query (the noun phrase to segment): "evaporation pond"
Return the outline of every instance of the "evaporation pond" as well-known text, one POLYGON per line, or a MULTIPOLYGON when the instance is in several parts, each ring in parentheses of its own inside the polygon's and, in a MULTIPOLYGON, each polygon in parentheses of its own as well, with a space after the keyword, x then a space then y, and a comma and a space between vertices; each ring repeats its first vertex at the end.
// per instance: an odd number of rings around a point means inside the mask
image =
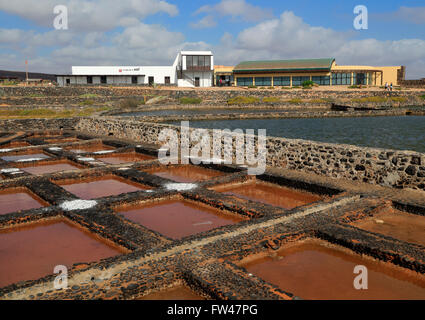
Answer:
POLYGON ((364 230, 389 236, 400 240, 425 246, 425 218, 424 216, 412 214, 400 211, 391 207, 389 207, 382 210, 373 216, 353 223, 356 227, 364 230))
POLYGON ((114 154, 109 156, 96 158, 99 160, 105 163, 110 164, 118 164, 129 163, 145 161, 155 159, 152 157, 147 155, 136 153, 131 153, 127 154, 114 154))
POLYGON ((208 180, 219 176, 223 176, 224 172, 199 167, 190 165, 185 166, 173 167, 157 169, 149 171, 155 175, 175 181, 181 183, 190 183, 200 181, 208 180))
POLYGON ((22 188, 14 189, 4 190, 0 191, 0 215, 26 210, 35 209, 39 208, 44 207, 43 201, 34 195, 30 192, 22 188))
POLYGON ((23 171, 36 175, 53 173, 57 172, 73 170, 80 169, 77 166, 67 162, 62 162, 64 163, 46 164, 22 168, 23 171))
POLYGON ((277 286, 286 292, 290 292, 303 299, 332 300, 348 299, 359 300, 368 299, 372 300, 383 299, 425 299, 425 276, 406 269, 359 255, 347 249, 329 244, 320 240, 309 240, 301 243, 282 248, 276 257, 266 257, 251 261, 244 265, 247 271, 277 286), (368 290, 355 290, 353 283, 357 274, 352 273, 357 265, 365 266, 368 271, 368 290))
POLYGON ((29 280, 35 280, 53 273, 55 266, 60 265, 64 265, 70 267, 75 263, 84 263, 93 262, 106 258, 125 253, 124 249, 115 246, 90 233, 61 220, 54 220, 47 222, 34 223, 24 226, 5 229, 0 231, 0 288, 20 281, 29 280))
POLYGON ((319 201, 324 198, 320 196, 302 191, 280 186, 274 185, 270 183, 260 182, 254 182, 256 183, 251 183, 235 185, 221 186, 213 189, 219 192, 222 192, 228 195, 235 196, 247 200, 256 201, 275 206, 281 207, 285 209, 292 209, 299 206, 319 201))
POLYGON ((173 239, 180 239, 185 237, 214 229, 220 227, 237 223, 242 220, 238 217, 223 213, 217 209, 211 208, 204 205, 199 205, 185 201, 166 201, 149 205, 127 208, 118 212, 131 221, 141 224, 147 228, 158 232, 173 239))
POLYGON ((74 181, 58 182, 60 186, 69 192, 75 195, 81 199, 87 200, 111 196, 143 190, 149 190, 150 188, 146 186, 139 184, 133 183, 127 180, 115 177, 111 178, 107 178, 91 179, 74 181))

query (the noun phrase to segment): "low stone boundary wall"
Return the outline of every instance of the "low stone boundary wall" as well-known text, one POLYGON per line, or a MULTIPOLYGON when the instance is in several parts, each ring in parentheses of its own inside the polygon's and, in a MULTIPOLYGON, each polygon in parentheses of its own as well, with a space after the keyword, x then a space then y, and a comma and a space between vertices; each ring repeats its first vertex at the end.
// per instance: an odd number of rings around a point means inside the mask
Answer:
MULTIPOLYGON (((311 141, 269 137, 267 141, 267 165, 274 167, 278 167, 314 173, 335 178, 342 178, 398 188, 408 188, 425 190, 425 154, 416 152, 368 148, 349 145, 322 143, 311 141)), ((79 131, 94 134, 110 136, 123 139, 129 139, 149 144, 161 145, 157 137, 163 128, 173 128, 179 131, 179 127, 169 125, 136 121, 93 118, 82 118, 75 127, 79 131)))
POLYGON ((0 132, 11 132, 11 133, 20 131, 41 130, 73 130, 79 121, 79 118, 71 118, 67 119, 20 119, 4 120, 0 120, 0 132))

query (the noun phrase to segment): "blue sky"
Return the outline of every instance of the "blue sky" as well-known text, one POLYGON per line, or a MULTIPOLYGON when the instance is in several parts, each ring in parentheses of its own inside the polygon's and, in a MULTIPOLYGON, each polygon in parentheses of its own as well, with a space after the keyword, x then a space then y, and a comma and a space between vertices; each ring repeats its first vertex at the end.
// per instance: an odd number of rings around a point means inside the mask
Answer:
POLYGON ((16 1, 0 0, 0 69, 23 70, 26 58, 30 61, 30 70, 61 73, 69 72, 72 65, 166 65, 171 63, 179 49, 213 50, 218 64, 233 65, 242 60, 335 57, 340 64, 385 65, 407 65, 408 78, 425 78, 425 1, 409 0, 366 1, 336 0, 323 1, 301 0, 296 1, 220 0, 211 1, 145 0, 134 1, 130 0, 22 0, 16 1), (62 3, 68 7, 69 30, 55 30, 53 26, 53 7, 62 3), (357 31, 353 27, 354 7, 359 4, 367 6, 369 15, 368 30, 357 31))

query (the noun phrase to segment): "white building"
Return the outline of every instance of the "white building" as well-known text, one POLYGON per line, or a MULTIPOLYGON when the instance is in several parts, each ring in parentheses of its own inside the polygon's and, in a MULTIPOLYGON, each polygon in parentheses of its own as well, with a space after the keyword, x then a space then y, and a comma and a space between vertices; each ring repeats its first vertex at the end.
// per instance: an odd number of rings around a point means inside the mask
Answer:
POLYGON ((77 85, 151 85, 155 84, 166 85, 176 85, 180 87, 209 87, 213 85, 214 63, 214 58, 211 51, 181 51, 177 56, 172 66, 118 66, 114 67, 110 66, 72 66, 72 75, 57 75, 57 81, 60 86, 77 85))

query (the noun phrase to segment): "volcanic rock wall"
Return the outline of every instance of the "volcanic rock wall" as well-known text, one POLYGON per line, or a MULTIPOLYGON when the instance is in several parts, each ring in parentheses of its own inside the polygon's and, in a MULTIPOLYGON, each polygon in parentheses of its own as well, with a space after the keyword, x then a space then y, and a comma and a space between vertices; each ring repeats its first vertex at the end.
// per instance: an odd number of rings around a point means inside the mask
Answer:
MULTIPOLYGON (((321 175, 337 178, 344 178, 354 181, 359 181, 398 188, 409 188, 425 190, 425 154, 415 152, 379 149, 337 144, 321 143, 312 141, 267 137, 267 162, 268 166, 311 172, 321 175)), ((80 120, 76 127, 78 131, 138 141, 149 144, 162 145, 158 140, 158 135, 164 128, 171 128, 180 132, 180 127, 170 125, 124 120, 85 118, 80 120)))

